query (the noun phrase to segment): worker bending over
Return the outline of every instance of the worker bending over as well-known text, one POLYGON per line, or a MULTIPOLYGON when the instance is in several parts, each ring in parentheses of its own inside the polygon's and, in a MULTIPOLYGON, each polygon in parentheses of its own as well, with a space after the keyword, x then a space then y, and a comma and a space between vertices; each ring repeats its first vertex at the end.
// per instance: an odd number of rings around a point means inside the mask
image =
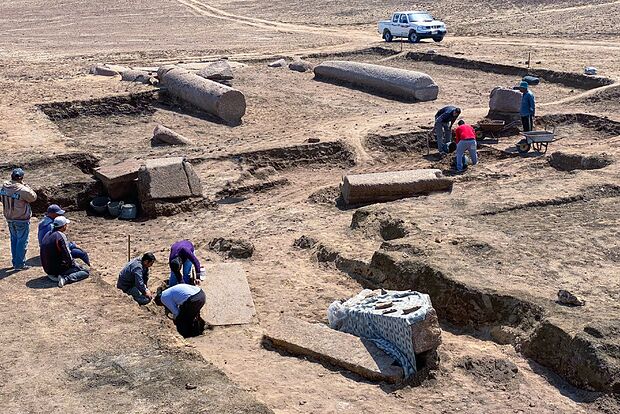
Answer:
POLYGON ((182 240, 173 244, 171 247, 169 259, 169 265, 171 270, 169 282, 170 287, 174 286, 180 283, 184 283, 193 285, 200 283, 199 280, 193 279, 191 276, 192 265, 195 269, 195 274, 200 276, 201 270, 201 264, 194 252, 194 245, 188 240, 182 240))
POLYGON ((438 151, 442 154, 446 154, 448 151, 448 145, 452 137, 452 127, 454 123, 461 114, 461 109, 454 106, 447 106, 442 108, 436 113, 435 118, 434 130, 437 143, 438 151))
POLYGON ((204 330, 206 323, 200 316, 200 311, 205 304, 206 298, 204 291, 200 287, 182 283, 164 290, 154 298, 155 303, 159 306, 163 306, 171 312, 178 332, 185 338, 201 335, 204 330))
POLYGON ((460 120, 455 131, 456 135, 455 141, 457 145, 456 150, 456 164, 457 172, 462 172, 464 168, 463 161, 465 151, 468 151, 473 165, 477 164, 477 147, 476 134, 474 129, 471 125, 467 124, 462 120, 460 120))

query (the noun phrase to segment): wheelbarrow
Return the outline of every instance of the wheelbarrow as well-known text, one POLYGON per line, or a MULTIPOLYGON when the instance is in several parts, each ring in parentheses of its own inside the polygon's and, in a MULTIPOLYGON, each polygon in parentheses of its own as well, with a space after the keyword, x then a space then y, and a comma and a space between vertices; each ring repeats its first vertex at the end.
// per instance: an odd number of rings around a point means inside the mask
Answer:
POLYGON ((496 140, 503 133, 517 128, 519 124, 518 120, 507 124, 502 120, 497 120, 483 119, 474 126, 474 130, 476 131, 476 140, 482 140, 486 137, 490 137, 496 140))
POLYGON ((527 154, 531 149, 542 154, 546 153, 548 148, 548 144, 560 140, 555 138, 555 128, 551 131, 538 131, 522 132, 521 135, 525 137, 516 144, 517 151, 522 155, 527 154))

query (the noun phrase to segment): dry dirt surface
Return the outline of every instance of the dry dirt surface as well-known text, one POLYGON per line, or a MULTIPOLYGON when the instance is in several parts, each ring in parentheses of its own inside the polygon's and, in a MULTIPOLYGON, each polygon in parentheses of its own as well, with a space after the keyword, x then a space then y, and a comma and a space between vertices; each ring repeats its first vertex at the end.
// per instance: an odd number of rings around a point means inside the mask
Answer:
POLYGON ((3 153, 0 170, 3 180, 16 165, 26 168, 26 179, 41 195, 31 226, 28 272, 11 272, 7 226, 0 227, 0 299, 5 307, 0 319, 0 402, 6 413, 161 412, 392 413, 617 413, 620 409, 620 206, 620 86, 620 3, 616 1, 417 2, 447 23, 451 34, 441 43, 380 42, 375 23, 400 7, 400 2, 273 1, 269 2, 185 0, 132 1, 5 0, 0 3, 0 136, 3 153), (444 330, 440 366, 421 386, 374 384, 331 366, 279 353, 260 344, 265 325, 283 315, 324 323, 330 302, 376 287, 419 290, 430 294, 444 330), (126 259, 128 234, 133 255, 152 250, 160 260, 153 269, 153 285, 166 278, 168 246, 184 237, 192 240, 202 261, 239 261, 246 269, 258 316, 249 325, 211 329, 199 337, 184 341, 156 305, 139 308, 113 286, 126 259), (471 124, 487 115, 489 91, 496 86, 513 86, 526 71, 529 53, 533 70, 549 70, 534 91, 538 103, 537 128, 555 128, 557 139, 545 154, 517 155, 514 145, 521 137, 510 133, 480 143, 480 163, 459 176, 426 144, 435 111, 446 104, 458 104, 471 124), (86 206, 103 189, 92 176, 93 168, 132 158, 168 156, 186 156, 202 180, 206 203, 151 220, 121 221, 94 216, 86 206), (234 127, 173 101, 156 87, 87 74, 95 62, 150 68, 172 63, 194 70, 221 56, 233 64, 233 86, 245 94, 248 109, 242 123, 234 127), (266 67, 271 60, 301 56, 314 65, 331 58, 373 63, 429 73, 441 88, 435 102, 403 102, 357 88, 314 80, 313 73, 266 67), (337 188, 344 174, 438 167, 455 180, 452 192, 365 206, 342 207, 337 188), (90 253, 94 266, 92 279, 59 289, 45 278, 37 260, 36 221, 50 201, 70 208, 70 237, 90 253), (250 241, 256 249, 249 259, 232 259, 209 249, 209 243, 217 237, 250 241), (161 122, 193 141, 189 147, 150 147, 153 128, 161 122), (584 307, 566 307, 556 302, 558 289, 567 289, 587 302, 584 307), (606 80, 595 88, 579 75, 591 64, 606 80), (305 250, 293 245, 303 234, 317 242, 305 250), (425 58, 432 55, 443 56, 445 64, 425 58))

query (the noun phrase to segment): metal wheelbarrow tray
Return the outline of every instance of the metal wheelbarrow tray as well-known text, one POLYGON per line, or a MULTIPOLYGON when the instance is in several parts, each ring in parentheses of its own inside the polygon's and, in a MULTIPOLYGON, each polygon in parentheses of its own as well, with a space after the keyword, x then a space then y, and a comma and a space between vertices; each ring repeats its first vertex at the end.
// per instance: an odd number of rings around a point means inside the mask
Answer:
POLYGON ((555 138, 555 129, 552 131, 534 131, 524 132, 520 133, 525 137, 515 145, 521 156, 529 152, 532 147, 538 153, 545 154, 548 148, 548 144, 552 142, 557 141, 555 138))

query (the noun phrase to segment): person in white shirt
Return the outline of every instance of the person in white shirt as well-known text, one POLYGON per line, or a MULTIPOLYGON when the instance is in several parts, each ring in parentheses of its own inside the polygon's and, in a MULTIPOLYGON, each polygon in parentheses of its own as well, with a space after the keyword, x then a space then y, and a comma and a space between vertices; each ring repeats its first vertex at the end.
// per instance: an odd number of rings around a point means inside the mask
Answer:
POLYGON ((206 297, 204 292, 200 287, 192 285, 181 283, 164 290, 156 295, 154 301, 159 306, 163 306, 171 312, 178 332, 185 338, 200 335, 204 330, 206 323, 200 316, 200 312, 206 301, 206 297))

